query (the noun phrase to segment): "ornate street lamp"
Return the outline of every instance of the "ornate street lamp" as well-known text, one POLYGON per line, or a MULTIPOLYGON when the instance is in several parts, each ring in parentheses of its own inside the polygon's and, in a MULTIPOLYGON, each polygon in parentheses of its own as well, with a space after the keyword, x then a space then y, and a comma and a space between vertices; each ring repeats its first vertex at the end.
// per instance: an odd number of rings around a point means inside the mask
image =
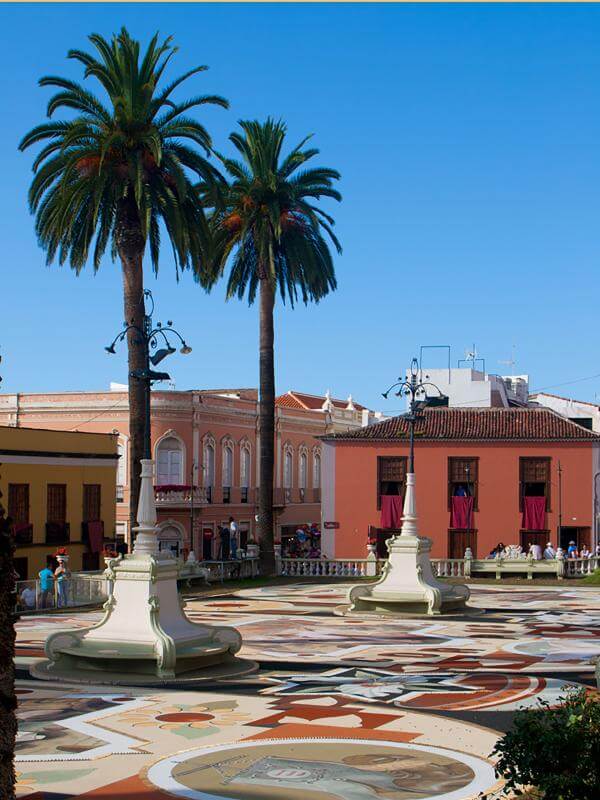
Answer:
POLYGON ((440 405, 446 398, 438 387, 430 381, 419 380, 419 361, 413 357, 408 379, 400 379, 381 395, 386 399, 392 390, 399 386, 396 397, 405 396, 410 397, 408 414, 404 415, 409 423, 410 441, 408 473, 414 473, 414 427, 417 420, 423 417, 423 411, 428 406, 440 405), (439 393, 438 397, 427 397, 426 387, 431 387, 439 393))
POLYGON ((160 321, 154 326, 152 319, 155 307, 151 290, 144 290, 144 301, 149 300, 151 304, 149 311, 144 315, 143 329, 131 322, 123 322, 123 329, 105 349, 108 354, 116 354, 115 345, 124 340, 130 330, 135 330, 139 337, 135 344, 144 343, 145 359, 145 367, 141 370, 131 371, 130 376, 145 382, 144 458, 151 459, 151 387, 154 382, 169 380, 171 376, 165 372, 157 372, 151 369, 151 365, 155 367, 166 357, 176 352, 167 334, 171 335, 177 338, 181 344, 180 353, 186 355, 192 352, 192 348, 188 345, 179 332, 172 327, 172 321, 168 320, 165 327, 160 321), (163 345, 158 349, 159 344, 163 345))

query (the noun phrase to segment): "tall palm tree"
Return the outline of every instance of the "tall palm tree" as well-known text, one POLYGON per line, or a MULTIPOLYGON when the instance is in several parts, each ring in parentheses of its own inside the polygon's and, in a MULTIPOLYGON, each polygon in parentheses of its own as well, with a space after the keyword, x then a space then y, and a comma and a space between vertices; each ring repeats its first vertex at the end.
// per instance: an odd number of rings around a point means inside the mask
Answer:
MULTIPOLYGON (((304 147, 310 137, 306 138, 286 155, 282 155, 286 132, 285 123, 268 119, 264 122, 240 121, 241 132, 233 132, 229 138, 240 155, 238 159, 220 158, 230 178, 229 184, 211 216, 214 252, 210 278, 213 282, 229 267, 227 297, 247 297, 250 304, 259 296, 260 373, 259 378, 260 465, 259 488, 259 537, 263 574, 274 574, 273 493, 275 396, 273 311, 277 289, 284 303, 287 298, 293 306, 299 294, 304 303, 317 302, 337 287, 334 266, 327 238, 340 254, 341 247, 332 229, 334 220, 314 203, 324 196, 341 201, 341 195, 334 187, 334 182, 340 177, 337 171, 324 167, 307 168, 303 166, 320 151, 304 147)), ((206 194, 205 202, 213 202, 206 194)))
MULTIPOLYGON (((217 170, 207 161, 212 142, 203 125, 186 114, 192 108, 208 104, 228 107, 227 100, 215 95, 198 95, 178 103, 172 100, 173 92, 190 77, 208 68, 204 66, 195 67, 163 87, 161 81, 165 68, 176 51, 169 37, 161 42, 155 34, 144 53, 124 28, 109 41, 96 33, 88 36, 96 54, 70 49, 68 56, 85 66, 84 79, 96 81, 103 94, 102 100, 78 82, 56 76, 44 76, 38 84, 58 88, 46 107, 49 118, 61 107, 76 112, 70 119, 43 123, 29 132, 19 144, 21 151, 39 142, 46 142, 33 163, 34 176, 28 195, 39 243, 46 251, 48 264, 57 256, 60 264, 67 262, 78 274, 91 256, 95 272, 108 245, 113 259, 118 255, 122 269, 125 321, 144 329, 143 256, 148 242, 152 269, 158 271, 161 229, 165 230, 173 249, 177 271, 192 264, 199 273, 210 235, 201 203, 193 187, 198 180, 211 184, 221 179, 217 170)), ((130 515, 133 524, 139 493, 139 462, 144 452, 146 381, 131 376, 146 366, 146 344, 134 330, 128 332, 129 402, 131 450, 130 467, 130 515)))

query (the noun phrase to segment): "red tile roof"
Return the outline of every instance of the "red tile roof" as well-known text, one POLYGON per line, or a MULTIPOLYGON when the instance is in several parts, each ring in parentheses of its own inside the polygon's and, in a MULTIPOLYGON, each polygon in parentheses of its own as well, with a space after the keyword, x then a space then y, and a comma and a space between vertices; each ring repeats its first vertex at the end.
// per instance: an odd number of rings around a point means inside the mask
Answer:
MULTIPOLYGON (((546 408, 431 408, 425 410, 424 415, 415 423, 415 435, 420 440, 447 440, 460 441, 465 440, 488 441, 517 440, 540 441, 600 441, 600 436, 546 408)), ((409 435, 409 424, 404 414, 354 431, 324 436, 319 438, 334 441, 383 441, 406 440, 409 435)))
MULTIPOLYGON (((286 393, 276 398, 276 405, 291 408, 306 410, 320 410, 325 402, 325 396, 317 396, 291 390, 286 393)), ((331 398, 332 405, 339 409, 346 409, 348 401, 331 398)), ((356 410, 362 411, 365 407, 353 401, 354 406, 356 410)))

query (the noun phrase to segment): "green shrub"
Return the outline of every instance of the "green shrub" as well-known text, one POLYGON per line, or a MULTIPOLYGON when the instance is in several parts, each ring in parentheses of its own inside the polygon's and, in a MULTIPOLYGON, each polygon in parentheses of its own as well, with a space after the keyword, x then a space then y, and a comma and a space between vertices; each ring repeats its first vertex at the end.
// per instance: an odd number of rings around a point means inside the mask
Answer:
POLYGON ((524 787, 535 787, 540 790, 544 800, 600 800, 600 703, 597 695, 590 694, 584 689, 566 694, 561 700, 561 705, 551 709, 547 703, 541 702, 539 708, 517 711, 513 726, 498 743, 492 755, 500 756, 495 769, 497 774, 506 780, 506 794, 512 792, 514 797, 526 797, 524 787))
POLYGON ((600 569, 597 569, 592 573, 583 578, 581 582, 585 584, 594 585, 600 585, 600 569))

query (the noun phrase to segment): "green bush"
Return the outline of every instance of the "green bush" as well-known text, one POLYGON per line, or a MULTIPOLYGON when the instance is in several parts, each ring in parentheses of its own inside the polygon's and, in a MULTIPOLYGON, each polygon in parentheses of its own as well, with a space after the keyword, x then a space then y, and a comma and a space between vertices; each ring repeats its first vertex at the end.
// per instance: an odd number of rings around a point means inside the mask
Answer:
POLYGON ((525 797, 525 787, 535 787, 540 790, 544 800, 600 800, 600 703, 597 695, 590 694, 584 689, 566 694, 561 700, 561 705, 551 709, 547 703, 541 702, 539 708, 517 711, 513 726, 498 743, 492 754, 499 757, 496 767, 497 775, 506 779, 506 794, 512 792, 515 797, 525 797))
POLYGON ((596 569, 592 574, 588 575, 582 579, 582 583, 592 585, 600 585, 600 569, 596 569))

